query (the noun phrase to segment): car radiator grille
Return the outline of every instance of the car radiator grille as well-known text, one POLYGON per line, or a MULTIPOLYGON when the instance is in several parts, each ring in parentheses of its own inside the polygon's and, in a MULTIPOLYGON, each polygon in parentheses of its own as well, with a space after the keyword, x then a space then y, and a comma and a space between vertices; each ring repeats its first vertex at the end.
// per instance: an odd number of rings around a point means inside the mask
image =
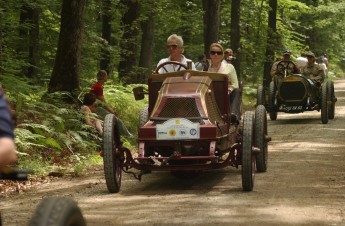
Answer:
POLYGON ((280 87, 280 95, 281 99, 288 101, 299 101, 303 100, 306 95, 306 90, 304 84, 301 82, 284 82, 286 83, 282 83, 280 87))
POLYGON ((183 118, 194 117, 200 117, 200 115, 197 107, 194 98, 168 98, 162 110, 158 116, 158 117, 167 118, 172 118, 179 117, 183 118))

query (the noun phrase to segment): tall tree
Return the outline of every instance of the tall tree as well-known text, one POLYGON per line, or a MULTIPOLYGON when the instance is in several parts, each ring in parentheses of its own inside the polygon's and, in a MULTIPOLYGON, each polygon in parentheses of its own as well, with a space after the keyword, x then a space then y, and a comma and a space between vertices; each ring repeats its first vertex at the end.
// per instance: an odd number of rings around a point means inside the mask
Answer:
POLYGON ((263 86, 267 88, 269 87, 269 84, 271 80, 270 72, 274 58, 275 53, 274 52, 274 46, 277 42, 277 36, 276 34, 277 28, 276 24, 277 6, 278 5, 277 0, 269 0, 269 4, 270 8, 268 22, 268 30, 267 41, 265 57, 264 69, 263 82, 263 86))
POLYGON ((110 67, 111 57, 109 49, 109 48, 106 47, 111 44, 111 31, 112 33, 111 26, 111 9, 112 7, 111 0, 103 0, 102 3, 102 37, 106 42, 102 47, 101 52, 100 69, 105 70, 109 73, 110 73, 110 67))
POLYGON ((37 8, 31 8, 29 12, 30 24, 31 22, 32 26, 29 31, 29 54, 28 59, 29 65, 27 73, 27 76, 32 78, 37 76, 38 72, 40 58, 39 49, 39 40, 40 42, 39 35, 39 9, 37 8))
POLYGON ((72 92, 81 88, 79 87, 80 75, 80 59, 82 39, 83 27, 83 18, 84 14, 85 0, 63 0, 61 15, 61 22, 58 46, 55 62, 48 89, 48 94, 57 91, 65 91, 72 92))
POLYGON ((131 83, 131 76, 134 70, 137 66, 137 53, 138 49, 139 25, 139 19, 140 5, 139 0, 120 0, 121 4, 126 7, 126 11, 122 18, 122 32, 123 34, 120 43, 121 50, 120 57, 120 61, 118 69, 119 74, 119 78, 126 83, 131 83))
POLYGON ((19 20, 19 36, 21 41, 19 42, 17 50, 19 56, 22 57, 25 64, 22 68, 22 75, 29 77, 33 77, 37 75, 37 71, 39 64, 39 10, 35 4, 30 4, 24 0, 22 3, 19 20))
POLYGON ((141 83, 145 82, 151 71, 153 63, 153 59, 154 39, 154 13, 151 11, 155 12, 156 8, 155 0, 149 0, 146 4, 142 6, 143 10, 146 15, 145 19, 141 22, 142 37, 141 40, 141 47, 139 63, 139 67, 143 68, 144 72, 143 72, 141 77, 140 78, 139 77, 137 82, 141 83))
POLYGON ((211 43, 218 42, 219 37, 220 21, 220 9, 221 1, 219 0, 215 0, 211 1, 207 0, 203 0, 203 6, 204 14, 203 18, 204 22, 204 41, 205 47, 204 45, 205 52, 207 55, 208 58, 209 56, 209 48, 211 43))
POLYGON ((240 32, 240 14, 241 0, 232 0, 231 3, 231 22, 230 29, 231 43, 231 47, 236 58, 233 62, 233 64, 235 68, 237 73, 238 79, 240 79, 240 59, 241 55, 240 46, 240 32))

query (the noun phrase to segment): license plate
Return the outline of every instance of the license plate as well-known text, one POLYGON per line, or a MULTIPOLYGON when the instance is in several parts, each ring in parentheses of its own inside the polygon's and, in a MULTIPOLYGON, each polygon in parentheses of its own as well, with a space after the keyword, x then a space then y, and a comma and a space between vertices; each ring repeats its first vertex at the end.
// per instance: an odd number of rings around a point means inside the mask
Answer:
POLYGON ((285 106, 284 109, 286 111, 302 111, 303 110, 303 106, 285 106))

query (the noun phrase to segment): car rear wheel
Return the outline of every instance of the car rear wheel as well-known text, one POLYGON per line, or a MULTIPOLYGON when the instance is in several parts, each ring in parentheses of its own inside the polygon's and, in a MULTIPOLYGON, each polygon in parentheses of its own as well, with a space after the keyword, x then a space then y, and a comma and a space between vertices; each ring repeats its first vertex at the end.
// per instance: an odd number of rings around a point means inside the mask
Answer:
POLYGON ((263 105, 265 106, 265 94, 264 89, 262 85, 259 85, 257 91, 257 102, 256 106, 263 105))
POLYGON ((118 149, 120 148, 120 138, 116 121, 116 117, 112 114, 108 114, 105 118, 104 123, 103 146, 104 155, 103 158, 105 178, 107 187, 110 193, 114 193, 119 192, 121 185, 121 179, 122 175, 120 157, 120 153, 118 149))
POLYGON ((255 157, 253 153, 252 148, 254 145, 254 113, 252 112, 247 111, 244 115, 243 128, 243 133, 242 154, 242 165, 241 169, 242 179, 242 185, 243 191, 252 191, 254 186, 255 164, 255 157))
POLYGON ((29 226, 48 226, 46 225, 53 226, 85 226, 86 224, 80 209, 77 204, 73 199, 66 197, 47 197, 42 200, 38 206, 36 210, 29 223, 29 226))
POLYGON ((258 172, 266 172, 267 168, 268 154, 268 146, 266 138, 267 134, 267 121, 266 110, 264 106, 260 105, 256 107, 255 112, 255 146, 259 148, 260 150, 259 154, 256 155, 256 168, 258 172))
POLYGON ((328 96, 329 96, 327 87, 327 83, 323 83, 322 85, 321 92, 321 120, 323 124, 327 124, 328 122, 328 96))
POLYGON ((275 112, 275 94, 276 90, 274 81, 272 81, 270 82, 269 91, 269 98, 268 103, 269 101, 268 105, 269 115, 271 120, 276 120, 277 118, 277 114, 278 114, 276 110, 275 112))
POLYGON ((141 110, 139 114, 139 127, 141 127, 145 125, 149 118, 148 111, 148 107, 146 106, 142 109, 141 110))
POLYGON ((334 119, 335 115, 335 100, 334 89, 334 85, 333 81, 329 80, 327 83, 327 87, 329 96, 328 96, 329 98, 328 103, 329 101, 328 112, 328 119, 334 119))

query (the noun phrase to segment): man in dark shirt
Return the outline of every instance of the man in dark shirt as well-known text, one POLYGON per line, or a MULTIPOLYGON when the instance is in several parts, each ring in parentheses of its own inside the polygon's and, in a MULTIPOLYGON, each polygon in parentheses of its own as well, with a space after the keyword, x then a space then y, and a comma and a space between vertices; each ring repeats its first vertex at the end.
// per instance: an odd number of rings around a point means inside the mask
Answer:
POLYGON ((11 113, 10 113, 8 104, 6 100, 2 91, 0 89, 0 167, 6 165, 7 165, 16 161, 16 153, 15 148, 13 127, 11 113))

